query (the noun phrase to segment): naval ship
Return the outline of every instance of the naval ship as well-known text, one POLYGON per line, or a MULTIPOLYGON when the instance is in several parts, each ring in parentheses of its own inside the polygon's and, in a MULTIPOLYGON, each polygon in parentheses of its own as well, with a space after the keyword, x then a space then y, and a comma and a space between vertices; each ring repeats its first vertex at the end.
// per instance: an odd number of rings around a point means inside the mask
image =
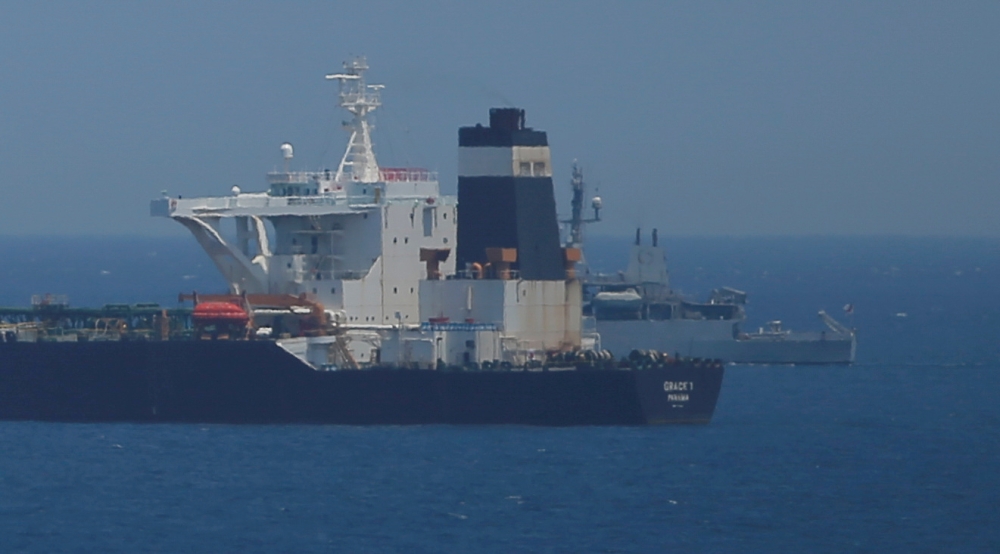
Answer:
MULTIPOLYGON (((706 302, 698 302, 671 289, 665 251, 659 246, 657 230, 653 228, 649 244, 643 244, 640 230, 636 231, 626 270, 613 274, 583 273, 586 313, 596 319, 596 330, 601 340, 601 347, 615 351, 624 348, 654 349, 680 356, 712 358, 732 363, 779 364, 852 364, 855 358, 856 333, 821 309, 817 315, 827 329, 813 332, 793 332, 783 328, 780 321, 772 321, 765 327, 749 332, 742 329, 746 319, 746 292, 729 287, 714 289, 706 302)), ((596 196, 592 201, 594 216, 588 219, 583 216, 584 181, 582 169, 574 162, 572 170, 572 216, 564 222, 568 228, 567 247, 583 249, 583 225, 600 221, 601 198, 596 196)))
POLYGON ((224 294, 181 294, 192 307, 169 311, 150 305, 81 310, 47 298, 7 318, 0 328, 0 419, 83 421, 388 424, 529 424, 546 425, 702 423, 710 420, 723 382, 722 363, 632 348, 611 354, 584 321, 581 282, 574 273, 580 250, 563 247, 559 239, 547 133, 526 126, 524 109, 490 109, 488 122, 458 130, 458 197, 441 194, 436 174, 423 168, 379 166, 373 148, 371 115, 381 104, 382 85, 367 84, 365 59, 357 58, 326 78, 339 83, 338 105, 350 113, 348 144, 336 170, 302 171, 293 168, 293 145, 282 143, 283 169, 267 174, 267 190, 197 198, 163 196, 150 202, 150 213, 186 226, 229 284, 224 294))

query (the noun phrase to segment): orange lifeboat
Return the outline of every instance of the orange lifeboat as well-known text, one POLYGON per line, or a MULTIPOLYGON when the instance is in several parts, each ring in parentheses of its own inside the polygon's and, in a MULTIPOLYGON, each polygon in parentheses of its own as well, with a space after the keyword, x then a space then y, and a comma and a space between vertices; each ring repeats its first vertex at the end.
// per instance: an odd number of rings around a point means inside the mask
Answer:
POLYGON ((219 324, 230 324, 245 325, 250 319, 248 313, 240 307, 234 304, 227 302, 214 302, 211 301, 199 303, 194 309, 191 316, 195 323, 204 325, 219 324))

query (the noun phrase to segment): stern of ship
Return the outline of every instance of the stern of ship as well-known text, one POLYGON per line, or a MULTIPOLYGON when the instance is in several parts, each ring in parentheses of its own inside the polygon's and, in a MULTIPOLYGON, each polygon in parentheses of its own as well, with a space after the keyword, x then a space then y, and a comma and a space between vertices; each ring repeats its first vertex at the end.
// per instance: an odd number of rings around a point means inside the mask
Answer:
POLYGON ((721 389, 724 371, 724 365, 716 360, 696 360, 647 369, 634 371, 636 392, 647 424, 685 423, 707 423, 711 420, 721 389))

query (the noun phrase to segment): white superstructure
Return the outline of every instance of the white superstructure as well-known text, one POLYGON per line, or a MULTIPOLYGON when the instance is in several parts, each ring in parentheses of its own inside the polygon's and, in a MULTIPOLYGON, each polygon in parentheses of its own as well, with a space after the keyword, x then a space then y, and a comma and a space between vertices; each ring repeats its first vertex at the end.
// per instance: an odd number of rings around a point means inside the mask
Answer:
MULTIPOLYGON (((455 267, 458 211, 456 197, 441 195, 436 173, 424 169, 379 167, 373 148, 369 115, 380 106, 382 85, 366 84, 364 57, 345 63, 343 71, 326 77, 339 82, 339 105, 351 114, 348 145, 336 171, 293 171, 293 145, 282 143, 283 171, 268 174, 266 192, 246 193, 235 187, 229 196, 192 198, 166 197, 151 201, 151 215, 171 218, 189 229, 226 279, 231 293, 303 295, 324 307, 332 325, 353 334, 352 351, 358 361, 429 365, 441 360, 447 363, 522 362, 536 351, 568 350, 580 348, 580 289, 577 281, 530 281, 512 278, 511 274, 487 276, 455 267)), ((506 175, 526 162, 528 168, 549 174, 551 165, 546 148, 526 149, 500 169, 506 175)), ((463 168, 473 167, 490 175, 497 171, 495 155, 488 159, 463 150, 463 168)), ((306 352, 306 345, 286 341, 289 347, 306 352)), ((312 354, 307 355, 313 366, 325 365, 312 354)))
MULTIPOLYGON (((456 240, 456 197, 441 195, 436 173, 414 168, 379 168, 373 151, 369 115, 380 104, 379 85, 369 85, 364 81, 365 61, 361 58, 344 64, 344 72, 326 76, 340 82, 339 104, 353 115, 348 146, 336 171, 293 171, 288 169, 294 153, 289 143, 280 148, 286 163, 285 171, 267 174, 269 191, 256 193, 236 192, 229 197, 167 198, 152 201, 152 215, 171 217, 189 229, 217 266, 233 293, 307 294, 346 322, 385 324, 419 322, 418 282, 423 271, 420 249, 452 249, 456 240), (223 224, 235 224, 235 232, 223 232, 223 224)), ((442 273, 454 273, 453 256, 441 263, 442 273)))

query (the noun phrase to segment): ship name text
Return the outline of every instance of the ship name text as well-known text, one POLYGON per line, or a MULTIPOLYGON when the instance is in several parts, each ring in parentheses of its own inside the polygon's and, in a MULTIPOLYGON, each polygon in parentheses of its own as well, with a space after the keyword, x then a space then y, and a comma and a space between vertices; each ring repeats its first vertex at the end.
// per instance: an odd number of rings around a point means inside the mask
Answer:
POLYGON ((664 392, 678 392, 693 391, 694 386, 694 382, 688 381, 665 381, 663 386, 664 392))

